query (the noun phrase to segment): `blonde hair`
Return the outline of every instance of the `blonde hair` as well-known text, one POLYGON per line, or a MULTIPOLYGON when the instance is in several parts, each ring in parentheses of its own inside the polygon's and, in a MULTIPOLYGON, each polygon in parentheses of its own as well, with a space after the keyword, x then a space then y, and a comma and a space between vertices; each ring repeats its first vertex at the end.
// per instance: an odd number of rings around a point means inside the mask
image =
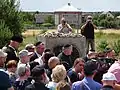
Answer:
POLYGON ((57 65, 53 70, 52 68, 52 73, 51 78, 52 76, 52 81, 56 82, 57 83, 60 81, 65 79, 66 77, 66 70, 64 66, 62 65, 57 65))
POLYGON ((70 86, 67 82, 63 80, 64 81, 60 81, 57 85, 56 90, 71 90, 70 86))

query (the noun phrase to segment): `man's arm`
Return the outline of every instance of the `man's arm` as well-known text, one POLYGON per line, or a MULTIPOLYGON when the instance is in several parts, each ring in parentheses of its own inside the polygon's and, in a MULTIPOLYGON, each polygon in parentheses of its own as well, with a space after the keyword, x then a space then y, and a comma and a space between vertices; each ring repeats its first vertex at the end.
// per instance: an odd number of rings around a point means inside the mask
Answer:
POLYGON ((97 26, 93 24, 95 30, 96 28, 97 30, 97 26))
POLYGON ((68 28, 71 33, 72 31, 72 27, 68 24, 66 22, 66 27, 68 28))
POLYGON ((64 31, 61 31, 65 28, 60 25, 62 24, 58 25, 57 30, 60 34, 61 33, 64 31))
POLYGON ((84 24, 81 28, 81 34, 84 35, 84 29, 86 24, 84 24))

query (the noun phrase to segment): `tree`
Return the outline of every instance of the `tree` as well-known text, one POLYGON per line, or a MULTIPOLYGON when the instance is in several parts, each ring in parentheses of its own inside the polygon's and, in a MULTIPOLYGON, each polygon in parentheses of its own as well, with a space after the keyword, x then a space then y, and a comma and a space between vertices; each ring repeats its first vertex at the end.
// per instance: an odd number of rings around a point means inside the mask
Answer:
POLYGON ((0 48, 2 48, 5 44, 9 42, 10 39, 13 35, 8 27, 6 26, 4 21, 0 21, 0 48))
POLYGON ((54 25, 54 20, 50 14, 47 18, 46 16, 45 23, 49 23, 53 25, 54 25))
POLYGON ((21 13, 19 9, 19 2, 15 0, 0 0, 0 20, 4 21, 6 26, 7 26, 14 35, 20 35, 22 32, 23 28, 23 24, 21 16, 21 13))

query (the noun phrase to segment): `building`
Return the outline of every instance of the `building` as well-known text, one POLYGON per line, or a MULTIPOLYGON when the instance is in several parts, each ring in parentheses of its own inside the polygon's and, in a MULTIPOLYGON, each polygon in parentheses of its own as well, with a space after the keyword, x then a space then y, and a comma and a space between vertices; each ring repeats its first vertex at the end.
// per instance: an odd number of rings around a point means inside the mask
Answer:
POLYGON ((82 12, 78 9, 74 7, 74 6, 69 3, 68 4, 54 11, 55 17, 55 25, 58 25, 59 24, 62 17, 64 17, 69 24, 77 28, 81 28, 80 27, 82 16, 82 12))
POLYGON ((45 22, 45 19, 49 16, 51 16, 54 20, 55 16, 54 18, 54 12, 39 12, 35 14, 35 21, 37 24, 41 24, 45 22))

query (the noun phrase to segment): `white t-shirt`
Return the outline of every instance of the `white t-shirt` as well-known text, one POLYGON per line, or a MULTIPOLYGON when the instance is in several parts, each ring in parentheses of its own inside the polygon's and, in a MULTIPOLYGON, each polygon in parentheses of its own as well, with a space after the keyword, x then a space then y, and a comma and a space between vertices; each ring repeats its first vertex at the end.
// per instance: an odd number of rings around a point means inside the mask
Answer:
POLYGON ((62 24, 59 24, 57 28, 58 32, 62 33, 66 33, 65 34, 70 32, 72 29, 68 23, 67 26, 69 27, 64 27, 64 29, 62 24), (63 28, 63 29, 62 30, 62 28, 63 28))
POLYGON ((42 56, 38 58, 33 61, 40 63, 39 64, 39 65, 43 65, 43 63, 42 56))

